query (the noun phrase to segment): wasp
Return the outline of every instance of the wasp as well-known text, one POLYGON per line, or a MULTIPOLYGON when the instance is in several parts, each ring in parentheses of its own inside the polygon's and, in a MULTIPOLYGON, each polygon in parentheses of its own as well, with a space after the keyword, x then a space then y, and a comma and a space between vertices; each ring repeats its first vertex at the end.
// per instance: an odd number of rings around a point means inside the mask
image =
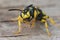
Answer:
POLYGON ((52 19, 54 18, 52 18, 47 15, 39 8, 32 5, 27 6, 25 9, 22 10, 18 9, 9 9, 9 11, 15 11, 13 10, 20 11, 20 13, 18 17, 16 18, 18 21, 18 31, 15 33, 20 33, 21 31, 20 32, 21 24, 22 23, 24 23, 22 22, 27 23, 32 22, 31 26, 32 24, 32 28, 37 20, 38 21, 45 24, 46 31, 49 36, 51 35, 51 34, 48 29, 48 25, 47 20, 48 18, 49 20, 52 24, 55 24, 55 21, 52 19))

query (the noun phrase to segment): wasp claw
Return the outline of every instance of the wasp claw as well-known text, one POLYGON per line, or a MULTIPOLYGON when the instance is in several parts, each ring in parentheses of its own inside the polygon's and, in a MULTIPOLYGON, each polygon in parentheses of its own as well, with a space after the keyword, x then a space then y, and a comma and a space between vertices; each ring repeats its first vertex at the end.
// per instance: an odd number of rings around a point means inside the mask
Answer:
POLYGON ((49 38, 51 35, 51 33, 48 33, 49 38))

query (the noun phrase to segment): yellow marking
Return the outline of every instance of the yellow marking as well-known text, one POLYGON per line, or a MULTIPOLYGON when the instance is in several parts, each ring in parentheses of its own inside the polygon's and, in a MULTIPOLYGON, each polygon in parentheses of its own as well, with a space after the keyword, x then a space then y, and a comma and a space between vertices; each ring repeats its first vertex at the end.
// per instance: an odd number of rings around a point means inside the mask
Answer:
POLYGON ((28 12, 27 13, 27 14, 30 18, 30 13, 28 12))
POLYGON ((22 17, 24 17, 24 13, 22 13, 22 17))
POLYGON ((23 18, 26 19, 24 18, 28 18, 28 16, 26 14, 23 18))
POLYGON ((43 11, 42 12, 43 14, 47 14, 43 11))
POLYGON ((46 30, 48 34, 48 36, 52 36, 51 35, 48 29, 48 25, 46 21, 45 24, 46 30))
POLYGON ((35 24, 35 19, 37 15, 37 11, 35 9, 34 14, 34 18, 32 24, 32 28, 35 24))
POLYGON ((38 12, 39 15, 40 13, 40 11, 36 11, 38 12))
POLYGON ((45 22, 47 20, 42 19, 41 22, 45 22))
POLYGON ((23 19, 30 17, 30 15, 28 11, 27 14, 24 15, 22 12, 22 15, 23 19))
POLYGON ((46 19, 49 17, 47 16, 42 17, 46 19))
POLYGON ((54 24, 56 24, 54 20, 51 18, 49 18, 51 23, 54 24))
POLYGON ((34 17, 35 19, 37 15, 37 11, 35 9, 34 13, 34 17))

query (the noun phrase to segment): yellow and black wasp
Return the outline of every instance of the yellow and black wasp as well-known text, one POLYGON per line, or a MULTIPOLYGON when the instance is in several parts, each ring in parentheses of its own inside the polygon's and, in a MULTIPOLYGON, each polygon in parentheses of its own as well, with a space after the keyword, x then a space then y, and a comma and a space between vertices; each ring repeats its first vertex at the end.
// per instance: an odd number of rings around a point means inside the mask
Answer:
MULTIPOLYGON (((52 24, 55 24, 55 21, 47 15, 40 9, 32 5, 30 5, 28 6, 23 10, 17 9, 9 9, 9 11, 14 11, 15 10, 20 11, 20 13, 17 19, 18 21, 18 25, 19 27, 17 33, 18 33, 22 32, 20 30, 21 24, 22 22, 27 23, 32 22, 32 28, 37 20, 38 21, 45 24, 45 27, 47 32, 49 36, 51 35, 48 29, 48 25, 47 20, 48 18, 52 24)), ((14 19, 13 18, 13 20, 14 20, 14 19)))

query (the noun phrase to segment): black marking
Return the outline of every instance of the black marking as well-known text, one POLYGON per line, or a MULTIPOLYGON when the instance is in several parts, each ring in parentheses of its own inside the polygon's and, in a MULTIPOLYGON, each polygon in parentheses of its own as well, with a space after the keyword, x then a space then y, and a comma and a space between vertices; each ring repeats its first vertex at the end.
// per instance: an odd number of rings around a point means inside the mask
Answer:
POLYGON ((7 11, 21 11, 23 10, 17 9, 10 9, 7 11))

